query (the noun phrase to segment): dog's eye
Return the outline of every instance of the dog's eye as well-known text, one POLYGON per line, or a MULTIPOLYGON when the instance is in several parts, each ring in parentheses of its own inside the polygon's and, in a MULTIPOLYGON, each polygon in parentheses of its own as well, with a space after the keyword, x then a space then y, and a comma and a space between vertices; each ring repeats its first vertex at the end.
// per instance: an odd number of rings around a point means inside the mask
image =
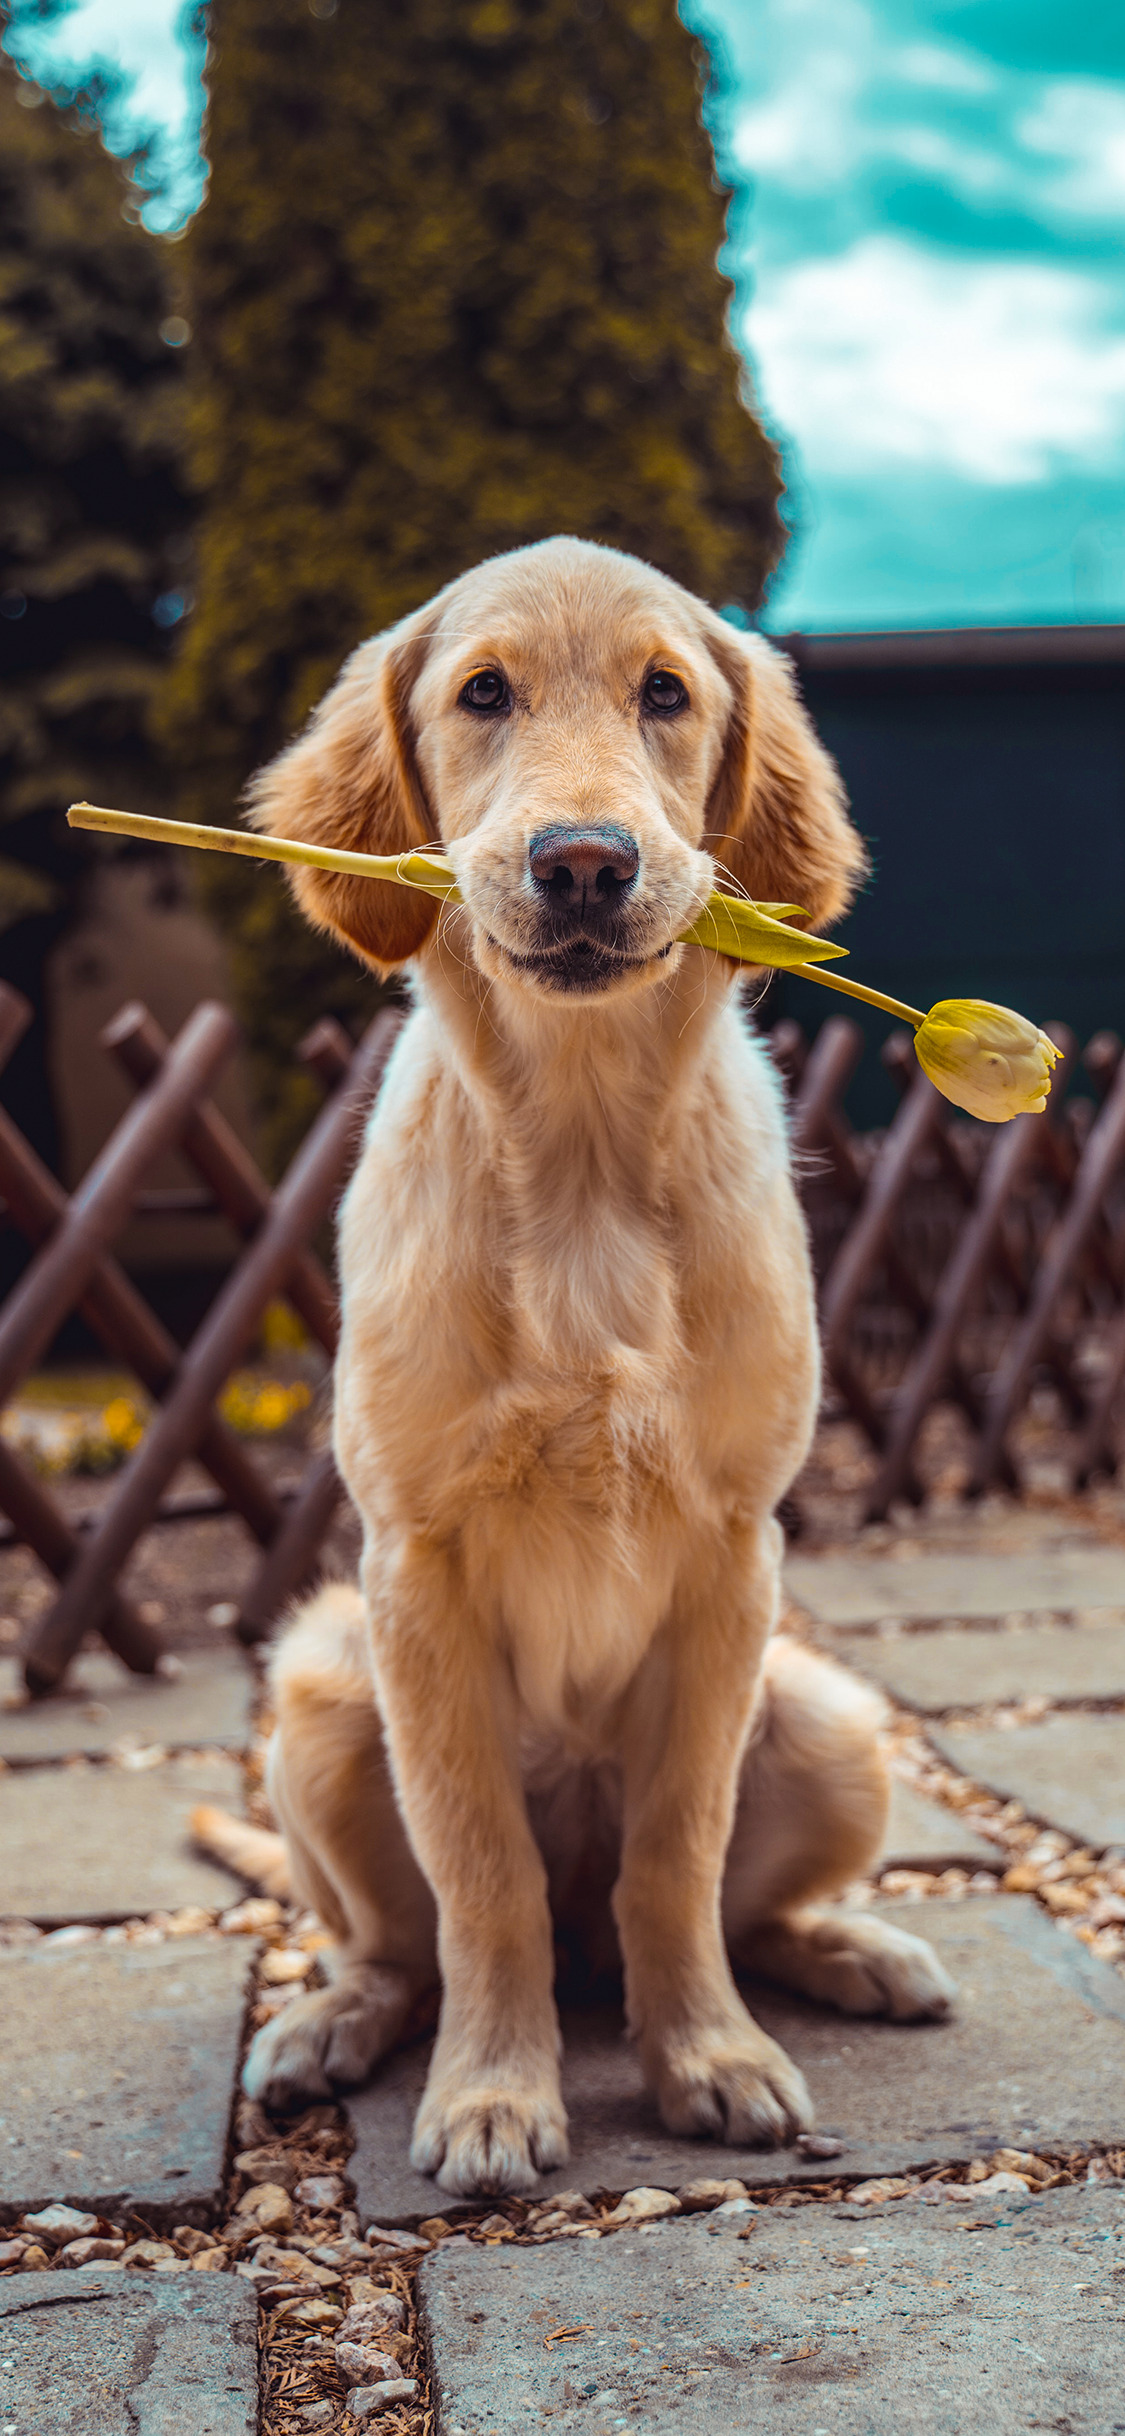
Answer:
POLYGON ((643 687, 642 702, 644 709, 663 713, 676 712, 687 707, 689 698, 685 687, 680 679, 669 670, 659 669, 650 674, 643 687))
POLYGON ((483 669, 472 676, 463 687, 459 699, 461 705, 473 711, 486 713, 505 711, 510 708, 511 699, 509 689, 503 677, 497 670, 483 669))

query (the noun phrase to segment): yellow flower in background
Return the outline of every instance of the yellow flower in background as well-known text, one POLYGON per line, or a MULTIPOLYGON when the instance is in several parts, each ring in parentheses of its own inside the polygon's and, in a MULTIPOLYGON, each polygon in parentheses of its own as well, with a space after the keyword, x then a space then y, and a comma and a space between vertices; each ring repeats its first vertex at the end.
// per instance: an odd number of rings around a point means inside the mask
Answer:
POLYGON ((1044 1112, 1053 1068, 1062 1053, 1043 1031, 1011 1009, 981 1001, 966 999, 938 1002, 915 1031, 915 1049, 921 1066, 937 1089, 950 1101, 982 1120, 1000 1123, 1026 1113, 1044 1112))
POLYGON ((128 1453, 138 1444, 144 1433, 144 1418, 133 1401, 126 1397, 120 1396, 112 1399, 105 1407, 101 1416, 103 1430, 110 1447, 123 1453, 128 1453))

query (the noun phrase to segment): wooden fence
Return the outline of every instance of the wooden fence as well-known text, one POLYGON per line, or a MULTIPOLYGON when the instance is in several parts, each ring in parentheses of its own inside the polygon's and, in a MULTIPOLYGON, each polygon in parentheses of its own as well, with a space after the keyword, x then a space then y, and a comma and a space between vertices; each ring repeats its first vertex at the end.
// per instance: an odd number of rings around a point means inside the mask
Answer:
MULTIPOLYGON (((156 1406, 152 1420, 98 1513, 77 1529, 15 1447, 0 1437, 0 1510, 59 1585, 25 1659, 32 1692, 56 1688, 85 1632, 94 1627, 135 1672, 154 1672, 162 1646, 119 1585, 140 1535, 185 1509, 167 1496, 179 1467, 194 1458, 215 1484, 200 1510, 237 1513, 260 1552, 237 1622, 244 1643, 263 1639, 287 1599, 310 1577, 343 1492, 329 1451, 312 1453, 298 1491, 283 1498, 217 1408, 226 1379, 252 1345, 267 1304, 282 1295, 330 1359, 339 1327, 335 1288, 311 1247, 348 1174, 401 1018, 382 1012, 356 1048, 336 1023, 318 1023, 300 1050, 327 1090, 325 1103, 279 1187, 272 1191, 207 1094, 238 1036, 228 1010, 205 1002, 170 1044, 142 1005, 126 1005, 100 1038, 134 1085, 137 1097, 71 1198, 0 1110, 0 1195, 34 1255, 0 1313, 0 1407, 8 1403, 75 1309, 115 1362, 128 1366, 156 1406), (114 1256, 113 1243, 138 1205, 151 1164, 176 1146, 201 1179, 192 1206, 224 1213, 246 1246, 186 1349, 179 1348, 114 1256)), ((993 1129, 960 1117, 917 1069, 907 1034, 891 1036, 883 1055, 902 1091, 898 1114, 882 1134, 856 1135, 842 1101, 863 1040, 855 1023, 830 1019, 810 1047, 795 1024, 776 1025, 769 1042, 790 1094, 794 1147, 815 1252, 829 1392, 861 1428, 878 1461, 865 1516, 881 1518, 896 1497, 919 1499, 918 1434, 936 1402, 953 1399, 972 1433, 971 1494, 997 1481, 1019 1488, 1012 1436, 1033 1386, 1048 1378, 1069 1415, 1070 1473, 1076 1487, 1114 1465, 1113 1412, 1125 1375, 1125 1063, 1117 1038, 1098 1034, 1081 1056, 1063 1027, 1050 1027, 1065 1056, 1048 1115, 993 1129), (1085 1085, 1063 1100, 1066 1079, 1085 1085)), ((26 1001, 0 983, 0 1068, 30 1019, 26 1001)))
MULTIPOLYGON (((0 1405, 6 1404, 76 1308, 109 1354, 132 1369, 157 1411, 102 1510, 81 1534, 74 1531, 47 1487, 0 1438, 0 1509, 60 1585, 25 1658, 28 1688, 40 1694, 57 1686, 85 1632, 94 1627, 135 1672, 155 1671, 161 1642, 119 1589, 121 1573, 140 1535, 163 1517, 165 1495, 179 1467, 193 1456, 212 1476, 223 1508, 238 1514, 262 1552, 238 1619, 241 1639, 257 1641, 313 1567, 342 1492, 330 1451, 313 1454, 298 1494, 282 1502, 252 1455, 215 1410, 224 1382, 253 1342, 267 1304, 283 1295, 330 1358, 335 1350, 339 1315, 334 1287, 310 1246, 345 1180, 401 1018, 382 1012, 355 1049, 339 1025, 319 1023, 303 1044, 302 1055, 328 1086, 328 1097, 279 1188, 272 1194, 248 1153, 208 1097, 208 1087, 238 1038, 233 1018, 222 1005, 203 1003, 170 1045, 143 1006, 127 1005, 100 1038, 137 1088, 137 1097, 70 1201, 7 1116, 0 1110, 0 1195, 36 1253, 0 1314, 0 1405), (182 1151, 246 1246, 186 1350, 178 1348, 111 1253, 148 1169, 171 1146, 182 1151)), ((0 984, 0 1064, 9 1056, 31 1013, 17 993, 0 984)))
POLYGON ((996 1483, 1019 1489, 1012 1439, 1032 1388, 1046 1381, 1059 1392, 1067 1417, 1067 1469, 1074 1488, 1115 1467, 1114 1410, 1125 1373, 1125 1065, 1116 1035, 1095 1035, 1079 1059, 1073 1036, 1061 1025, 1047 1027, 1063 1052, 1047 1114, 992 1128, 960 1116, 920 1072, 906 1032, 893 1034, 882 1053, 903 1095, 895 1119, 881 1135, 856 1136, 843 1115, 842 1094, 863 1044, 855 1024, 830 1019, 810 1050, 795 1024, 777 1025, 770 1044, 790 1090, 793 1134, 814 1247, 827 1378, 840 1408, 852 1416, 879 1460, 863 1519, 882 1520, 895 1498, 922 1499, 916 1460, 921 1427, 937 1401, 959 1405, 971 1433, 970 1496, 996 1483))

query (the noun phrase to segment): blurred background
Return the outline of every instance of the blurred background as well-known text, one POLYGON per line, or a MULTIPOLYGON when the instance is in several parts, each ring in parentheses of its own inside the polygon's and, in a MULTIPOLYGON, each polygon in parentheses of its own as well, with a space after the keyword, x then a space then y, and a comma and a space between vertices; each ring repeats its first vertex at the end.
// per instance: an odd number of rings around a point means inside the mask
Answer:
MULTIPOLYGON (((68 834, 62 814, 73 797, 230 822, 249 771, 298 725, 349 648, 485 553, 564 528, 640 551, 790 651, 873 850, 874 878, 843 934, 865 978, 916 1003, 968 989, 1090 1032, 1125 1022, 1125 306, 1120 267, 1125 183, 1125 20, 1104 0, 707 0, 489 0, 213 0, 7 0, 0 57, 0 653, 0 971, 32 999, 37 1019, 0 1084, 5 1103, 44 1158, 72 1186, 127 1101, 95 1034, 125 996, 141 995, 171 1030, 206 992, 234 997, 248 1044, 223 1104, 275 1173, 306 1125, 316 1092, 292 1053, 311 1018, 327 1009, 356 1031, 376 988, 294 922, 277 876, 219 862, 214 871, 68 834)), ((150 1212, 124 1248, 173 1301, 184 1267, 222 1266, 223 1239, 150 1212)), ((894 1101, 871 1055, 851 1088, 856 1121, 877 1124, 894 1101)), ((786 981, 766 1004, 816 1030, 824 995, 786 981)))

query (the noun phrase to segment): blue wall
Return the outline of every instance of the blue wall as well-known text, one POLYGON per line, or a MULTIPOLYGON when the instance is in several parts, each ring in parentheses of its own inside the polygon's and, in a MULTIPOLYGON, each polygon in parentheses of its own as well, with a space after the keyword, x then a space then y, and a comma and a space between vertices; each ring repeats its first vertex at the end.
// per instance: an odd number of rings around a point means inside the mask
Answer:
MULTIPOLYGON (((1062 1019, 1084 1040, 1107 1025, 1125 1035, 1125 664, 833 667, 824 645, 806 645, 812 663, 801 667, 799 642, 795 654, 806 704, 848 787, 855 820, 873 852, 874 876, 841 930, 855 976, 924 1009, 943 996, 976 995, 1009 1004, 1038 1020, 1062 1019)), ((792 1013, 812 1032, 829 1012, 852 1011, 810 984, 785 980, 771 988, 764 1019, 792 1013)), ((892 1105, 869 1054, 852 1105, 869 1122, 892 1105)), ((873 1015, 867 1027, 872 1044, 886 1036, 888 1019, 873 1015)))

